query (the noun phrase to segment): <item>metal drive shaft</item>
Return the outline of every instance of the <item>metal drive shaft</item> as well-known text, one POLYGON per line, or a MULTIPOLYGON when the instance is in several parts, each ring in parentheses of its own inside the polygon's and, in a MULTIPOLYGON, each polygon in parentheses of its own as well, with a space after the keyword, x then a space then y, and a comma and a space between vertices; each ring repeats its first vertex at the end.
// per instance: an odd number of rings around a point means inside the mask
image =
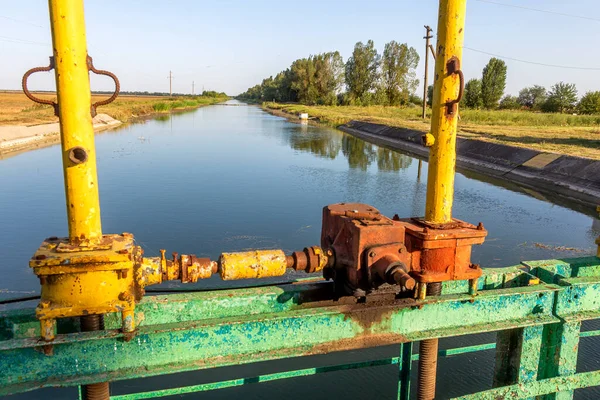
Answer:
MULTIPOLYGON (((418 381, 417 400, 432 400, 435 398, 437 365, 438 357, 438 339, 428 339, 420 342, 419 352, 418 375, 418 381)), ((427 294, 431 296, 437 296, 441 295, 442 283, 432 283, 427 285, 427 294)))

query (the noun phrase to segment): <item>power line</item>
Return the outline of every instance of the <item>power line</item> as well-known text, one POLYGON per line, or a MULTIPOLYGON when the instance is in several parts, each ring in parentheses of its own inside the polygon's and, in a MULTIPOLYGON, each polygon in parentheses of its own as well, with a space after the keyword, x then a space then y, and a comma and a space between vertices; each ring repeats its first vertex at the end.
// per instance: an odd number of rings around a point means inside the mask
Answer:
POLYGON ((7 42, 19 43, 26 44, 41 45, 46 46, 50 46, 50 44, 49 43, 45 43, 27 40, 25 39, 13 38, 4 36, 0 36, 0 40, 7 42))
POLYGON ((543 63, 531 61, 524 60, 495 54, 475 49, 463 45, 463 48, 471 51, 484 54, 503 59, 524 63, 543 66, 556 68, 578 70, 600 71, 600 67, 584 67, 568 66, 552 64, 543 63))
POLYGON ((16 22, 45 29, 46 29, 46 27, 26 21, 17 19, 11 17, 5 16, 0 15, 0 19, 1 18, 15 22, 16 22))
POLYGON ((493 1, 487 0, 475 0, 479 2, 493 4, 502 6, 515 8, 544 13, 557 15, 588 20, 596 21, 600 22, 600 18, 597 18, 571 14, 546 10, 528 7, 517 5, 501 3, 493 1))

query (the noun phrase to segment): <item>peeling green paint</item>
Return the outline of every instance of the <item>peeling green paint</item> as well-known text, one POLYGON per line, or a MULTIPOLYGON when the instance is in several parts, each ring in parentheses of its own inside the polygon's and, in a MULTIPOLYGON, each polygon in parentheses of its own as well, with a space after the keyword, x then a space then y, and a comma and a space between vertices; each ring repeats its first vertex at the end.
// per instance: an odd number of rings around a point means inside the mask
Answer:
MULTIPOLYGON (((106 315, 106 331, 79 333, 76 320, 61 320, 58 328, 59 334, 53 344, 53 356, 46 356, 40 351, 39 326, 32 308, 0 313, 0 368, 7 373, 0 375, 0 394, 16 393, 46 386, 69 386, 178 372, 397 343, 400 348, 399 357, 324 368, 315 368, 133 395, 115 396, 116 399, 147 398, 209 390, 332 371, 398 363, 398 399, 410 399, 410 362, 419 358, 412 354, 411 342, 436 337, 448 337, 484 332, 502 331, 513 338, 511 346, 498 348, 500 358, 511 357, 512 362, 503 366, 516 372, 504 376, 503 387, 464 397, 470 400, 502 397, 529 398, 540 396, 549 399, 571 398, 573 389, 599 383, 598 374, 575 374, 579 337, 599 336, 600 331, 580 332, 581 320, 600 317, 600 261, 596 256, 578 259, 525 262, 523 266, 486 270, 478 283, 478 295, 469 296, 467 281, 444 283, 444 295, 422 301, 384 297, 358 304, 350 298, 332 302, 332 283, 308 281, 286 285, 144 297, 136 309, 137 334, 129 342, 117 329, 121 324, 120 314, 106 315), (534 277, 543 279, 538 285, 534 277), (508 348, 511 354, 502 354, 508 348)), ((465 348, 441 350, 440 357, 494 349, 498 344, 491 343, 465 348)))

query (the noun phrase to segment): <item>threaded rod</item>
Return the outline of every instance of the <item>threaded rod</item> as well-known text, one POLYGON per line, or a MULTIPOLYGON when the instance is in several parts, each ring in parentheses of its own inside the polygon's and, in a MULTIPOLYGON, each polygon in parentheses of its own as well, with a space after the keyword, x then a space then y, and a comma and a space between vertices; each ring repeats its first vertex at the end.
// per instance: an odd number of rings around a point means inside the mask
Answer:
MULTIPOLYGON (((419 352, 418 375, 418 381, 417 400, 431 400, 435 399, 436 385, 436 379, 438 355, 438 339, 428 339, 420 342, 419 352)), ((441 295, 442 283, 431 283, 427 285, 427 294, 431 296, 437 296, 441 295)))
MULTIPOLYGON (((102 382, 100 383, 85 385, 82 388, 83 400, 109 400, 109 382, 102 382)), ((89 315, 80 317, 81 329, 84 332, 89 332, 93 331, 104 330, 104 319, 103 315, 89 315)))

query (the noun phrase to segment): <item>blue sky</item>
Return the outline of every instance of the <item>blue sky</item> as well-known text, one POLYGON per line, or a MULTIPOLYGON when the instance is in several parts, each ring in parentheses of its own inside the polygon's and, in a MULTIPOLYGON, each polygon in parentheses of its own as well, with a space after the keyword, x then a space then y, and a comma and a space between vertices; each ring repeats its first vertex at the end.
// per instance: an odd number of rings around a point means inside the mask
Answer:
MULTIPOLYGON (((119 76, 124 90, 168 91, 168 72, 173 70, 173 91, 190 93, 192 81, 196 81, 196 92, 203 88, 236 94, 289 66, 293 60, 321 52, 338 50, 346 60, 356 42, 373 39, 380 53, 387 41, 406 42, 417 49, 422 59, 417 73, 422 82, 424 52, 424 25, 429 24, 436 32, 438 0, 326 0, 297 2, 261 0, 166 1, 145 0, 90 0, 85 2, 89 52, 96 67, 113 71, 119 76)), ((495 54, 529 61, 567 66, 600 68, 600 55, 596 48, 600 22, 600 0, 489 0, 494 2, 541 9, 599 19, 583 19, 502 6, 477 0, 468 0, 465 46, 495 54)), ((0 10, 0 89, 19 89, 22 75, 29 68, 46 64, 51 52, 47 2, 40 0, 3 1, 0 10)), ((548 87, 560 80, 577 84, 580 95, 589 90, 600 90, 599 71, 551 68, 507 60, 508 70, 507 93, 515 94, 524 86, 539 84, 548 87)), ((467 79, 479 76, 490 56, 465 49, 462 66, 467 79)), ((48 90, 54 87, 52 74, 41 74, 31 79, 32 88, 48 90)), ((111 88, 110 80, 92 79, 93 90, 107 90, 111 88)))

